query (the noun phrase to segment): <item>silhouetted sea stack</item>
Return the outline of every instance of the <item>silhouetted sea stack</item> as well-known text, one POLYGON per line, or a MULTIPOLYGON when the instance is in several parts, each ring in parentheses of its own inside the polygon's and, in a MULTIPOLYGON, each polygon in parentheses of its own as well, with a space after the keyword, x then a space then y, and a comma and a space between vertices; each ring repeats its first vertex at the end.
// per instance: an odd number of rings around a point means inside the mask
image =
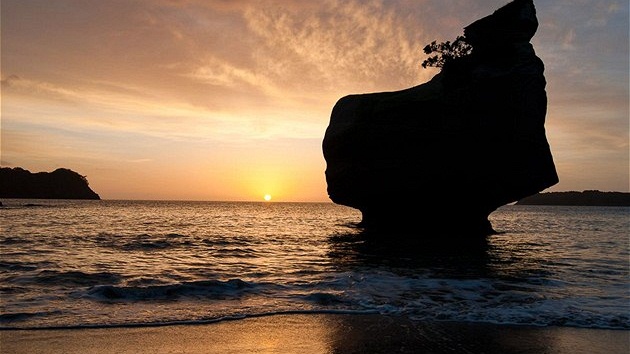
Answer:
POLYGON ((359 209, 362 213, 361 225, 367 228, 413 228, 417 234, 442 236, 446 231, 453 235, 484 235, 494 232, 487 217, 499 207, 537 193, 557 183, 558 178, 544 128, 547 102, 544 66, 529 42, 536 32, 538 24, 535 7, 532 0, 516 0, 466 27, 463 35, 473 48, 472 53, 445 63, 441 71, 426 83, 400 91, 351 95, 341 98, 334 107, 323 142, 323 153, 327 163, 326 174, 329 196, 333 202, 359 209))
POLYGON ((71 170, 63 168, 59 168, 52 172, 45 172, 31 173, 30 171, 17 167, 15 168, 0 168, 0 197, 5 198, 57 199, 100 199, 99 195, 90 188, 87 179, 83 176, 71 170))

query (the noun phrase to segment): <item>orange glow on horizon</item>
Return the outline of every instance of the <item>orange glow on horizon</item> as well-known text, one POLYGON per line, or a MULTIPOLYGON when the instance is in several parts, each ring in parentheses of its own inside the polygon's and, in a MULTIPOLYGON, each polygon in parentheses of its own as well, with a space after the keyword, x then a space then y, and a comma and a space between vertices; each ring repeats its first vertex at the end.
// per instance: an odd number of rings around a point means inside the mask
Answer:
MULTIPOLYGON (((400 90, 428 82, 440 71, 436 68, 422 69, 423 47, 432 40, 443 41, 461 34, 461 28, 503 6, 507 0, 467 2, 456 10, 444 1, 434 0, 426 2, 379 1, 363 3, 359 0, 323 2, 249 1, 236 3, 217 1, 150 1, 122 2, 113 7, 103 2, 69 2, 3 1, 2 62, 1 166, 23 168, 35 173, 67 168, 87 177, 91 188, 104 199, 258 201, 268 193, 275 202, 329 202, 322 142, 335 102, 346 95, 400 90), (59 3, 70 4, 59 11, 59 3)), ((536 7, 544 22, 532 41, 546 68, 548 103, 545 129, 561 182, 549 191, 590 190, 629 191, 629 174, 627 55, 627 32, 615 30, 627 25, 627 3, 617 2, 612 5, 567 7, 559 12, 553 2, 542 2, 536 7), (583 55, 575 55, 580 48, 592 48, 583 55)))

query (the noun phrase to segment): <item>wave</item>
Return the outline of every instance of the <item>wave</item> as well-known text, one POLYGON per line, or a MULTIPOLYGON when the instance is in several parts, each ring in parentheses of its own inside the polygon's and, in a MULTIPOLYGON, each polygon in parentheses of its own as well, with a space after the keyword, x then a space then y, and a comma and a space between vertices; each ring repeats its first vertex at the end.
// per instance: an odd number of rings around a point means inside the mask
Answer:
POLYGON ((226 281, 210 280, 187 282, 175 284, 144 286, 128 286, 98 285, 91 288, 82 297, 100 301, 142 301, 165 300, 171 300, 191 297, 195 298, 218 299, 233 298, 241 296, 252 291, 257 286, 239 279, 231 279, 226 281))
POLYGON ((179 247, 187 247, 194 246, 193 242, 187 236, 175 233, 171 233, 156 235, 147 234, 145 233, 131 236, 127 235, 120 235, 102 232, 98 234, 95 240, 101 247, 110 248, 123 251, 155 251, 169 249, 179 247))
POLYGON ((9 279, 12 283, 29 284, 65 286, 91 286, 106 283, 119 283, 123 277, 115 273, 105 272, 99 272, 93 273, 78 271, 67 271, 43 270, 33 275, 23 275, 15 277, 9 279))
MULTIPOLYGON (((501 325, 537 327, 541 328, 559 326, 566 327, 592 329, 629 330, 627 319, 613 319, 610 323, 593 322, 595 321, 558 320, 547 322, 541 321, 528 321, 510 320, 504 321, 487 318, 452 318, 436 316, 415 316, 403 311, 386 311, 370 309, 290 309, 288 310, 269 311, 246 313, 235 313, 227 315, 203 318, 192 320, 173 320, 144 322, 111 323, 54 325, 32 326, 22 326, 0 325, 0 330, 57 330, 115 328, 141 328, 160 327, 178 325, 197 325, 210 324, 279 315, 371 315, 404 316, 413 321, 432 322, 458 322, 501 325)), ((10 324, 18 320, 40 316, 46 316, 53 313, 40 312, 42 313, 23 313, 0 315, 0 324, 10 324)))
POLYGON ((87 324, 59 326, 22 326, 18 327, 6 326, 0 326, 0 330, 64 330, 87 329, 133 328, 143 328, 186 325, 196 325, 211 324, 230 321, 245 320, 243 319, 266 317, 280 315, 316 315, 320 314, 341 315, 372 315, 379 314, 378 311, 368 310, 336 310, 288 310, 243 314, 237 314, 193 320, 182 320, 166 321, 144 322, 123 323, 107 324, 87 324))
POLYGON ((54 315, 61 313, 61 311, 44 311, 42 312, 26 312, 10 313, 0 314, 0 323, 8 323, 27 320, 28 319, 36 317, 44 317, 54 315))
POLYGON ((94 239, 97 244, 101 247, 113 249, 127 252, 142 251, 146 252, 166 250, 177 248, 201 248, 223 253, 233 254, 236 256, 249 257, 254 248, 253 240, 250 238, 235 236, 228 237, 219 235, 209 238, 203 238, 193 237, 176 233, 156 234, 141 233, 136 235, 130 235, 116 234, 101 232, 94 239))
MULTIPOLYGON (((556 326, 583 328, 629 330, 630 326, 630 317, 618 308, 589 310, 575 298, 568 302, 529 291, 526 287, 514 286, 499 286, 479 280, 425 279, 388 280, 386 276, 357 277, 348 273, 325 283, 306 284, 302 286, 283 284, 245 281, 240 279, 195 281, 172 284, 147 285, 143 286, 98 285, 70 294, 78 301, 85 300, 94 304, 96 309, 102 310, 109 306, 126 305, 139 302, 139 308, 152 308, 158 303, 155 314, 147 317, 146 313, 118 319, 97 319, 98 323, 79 323, 69 315, 15 313, 6 315, 3 323, 22 329, 138 327, 212 323, 221 321, 280 314, 376 314, 406 317, 416 321, 431 322, 451 321, 473 323, 489 323, 501 325, 520 325, 541 327, 556 326), (64 324, 48 326, 42 323, 55 323, 33 318, 37 316, 48 317, 63 317, 70 320, 64 324), (42 326, 25 327, 41 322, 42 326)), ((84 303, 84 308, 90 308, 90 304, 84 303)))
POLYGON ((29 240, 21 237, 13 236, 7 236, 0 239, 0 244, 3 245, 7 245, 26 244, 31 242, 33 242, 29 240))
POLYGON ((38 266, 34 264, 21 262, 13 262, 10 261, 6 262, 0 262, 0 271, 9 271, 13 272, 18 271, 31 271, 35 270, 39 267, 38 266))
POLYGON ((405 316, 422 321, 455 321, 538 326, 562 326, 588 328, 630 329, 630 317, 624 309, 628 308, 621 298, 608 298, 606 302, 610 308, 598 308, 590 301, 577 296, 570 298, 560 296, 566 286, 563 282, 544 284, 551 291, 541 292, 541 284, 524 280, 473 279, 417 278, 401 277, 393 273, 381 272, 362 274, 350 272, 338 274, 334 277, 319 281, 304 283, 283 284, 275 282, 251 282, 236 278, 225 281, 209 280, 142 286, 97 285, 84 292, 81 297, 102 302, 144 302, 173 300, 192 309, 197 305, 196 300, 218 300, 213 304, 233 312, 245 308, 254 313, 261 312, 270 303, 277 310, 295 309, 295 311, 368 311, 374 313, 405 316))
POLYGON ((334 294, 322 292, 317 292, 306 295, 302 298, 305 300, 314 303, 318 305, 323 305, 325 306, 343 304, 349 304, 348 300, 334 294))

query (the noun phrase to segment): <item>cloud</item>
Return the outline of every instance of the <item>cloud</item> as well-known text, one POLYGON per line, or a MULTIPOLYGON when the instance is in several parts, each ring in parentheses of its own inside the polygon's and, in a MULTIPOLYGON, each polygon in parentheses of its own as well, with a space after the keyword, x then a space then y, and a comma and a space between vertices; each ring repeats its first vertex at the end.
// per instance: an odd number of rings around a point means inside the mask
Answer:
MULTIPOLYGON (((182 151, 221 146, 221 154, 232 154, 234 147, 260 146, 290 139, 308 142, 314 156, 320 156, 320 145, 334 101, 350 93, 396 90, 426 82, 438 71, 421 69, 422 47, 433 40, 451 40, 461 33, 464 26, 506 4, 506 0, 327 0, 317 1, 247 0, 118 0, 94 2, 70 0, 3 1, 2 55, 3 136, 7 127, 25 133, 36 131, 38 138, 2 140, 4 154, 6 144, 28 150, 29 143, 38 155, 46 153, 40 139, 47 135, 79 147, 67 155, 77 159, 80 155, 105 157, 109 153, 126 162, 160 158, 145 152, 144 146, 181 146, 182 151), (132 152, 130 156, 111 152, 113 145, 132 152)), ((584 150, 594 170, 619 170, 608 166, 627 166, 629 160, 618 151, 627 151, 628 111, 628 3, 623 1, 593 2, 586 0, 536 1, 540 25, 533 47, 545 63, 549 102, 548 133, 560 165, 581 165, 574 149, 584 150)), ((9 158, 19 164, 21 153, 9 158)), ((63 154, 50 154, 50 158, 63 159, 63 154)))
POLYGON ((45 98, 43 99, 69 102, 75 101, 77 94, 75 91, 58 86, 51 83, 26 79, 14 74, 12 74, 1 80, 3 90, 5 94, 17 94, 23 96, 45 98))
POLYGON ((184 142, 213 140, 227 142, 287 137, 310 139, 321 136, 321 126, 297 107, 280 107, 261 110, 254 107, 240 108, 239 113, 218 111, 163 97, 137 93, 137 87, 101 83, 104 89, 95 88, 78 90, 55 85, 51 83, 25 79, 13 76, 4 80, 3 101, 3 120, 6 125, 15 122, 29 123, 53 128, 63 126, 66 130, 85 133, 99 131, 111 134, 129 133, 184 142))
POLYGON ((397 22, 398 17, 394 10, 377 1, 367 2, 345 1, 325 1, 318 11, 307 11, 303 9, 287 9, 280 7, 275 7, 246 11, 244 16, 251 31, 262 40, 261 45, 257 47, 256 56, 261 63, 269 69, 267 73, 276 80, 289 77, 288 86, 300 89, 303 82, 313 86, 314 90, 329 90, 341 83, 347 89, 361 85, 369 89, 388 87, 400 88, 418 83, 420 57, 422 42, 418 41, 418 35, 410 36, 405 30, 404 24, 397 22))
MULTIPOLYGON (((421 31, 410 31, 411 24, 400 23, 400 15, 395 8, 388 8, 381 2, 345 2, 327 1, 322 5, 304 2, 290 3, 267 1, 258 3, 251 2, 239 12, 240 19, 232 21, 231 33, 221 29, 230 39, 227 44, 231 49, 227 51, 217 43, 197 42, 194 46, 199 49, 196 58, 177 68, 183 76, 204 85, 202 89, 207 93, 208 107, 212 105, 218 109, 233 109, 249 105, 268 106, 321 106, 322 101, 331 107, 335 100, 348 93, 405 88, 427 80, 434 72, 422 71, 419 64, 422 57, 421 47, 425 41, 417 38, 422 37, 421 31), (234 101, 238 95, 244 99, 234 101)), ((188 38, 203 38, 198 34, 189 33, 188 38)), ((215 31, 206 37, 218 36, 215 31)), ((202 98, 195 98, 195 103, 200 103, 202 98)), ((177 16, 170 16, 169 22, 177 16)))
MULTIPOLYGON (((459 32, 465 23, 457 22, 452 4, 474 13, 474 7, 467 2, 450 0, 441 8, 433 1, 324 1, 320 3, 273 1, 201 1, 197 0, 121 1, 93 4, 75 2, 67 6, 61 0, 53 4, 39 1, 10 3, 4 10, 14 14, 7 24, 3 44, 9 54, 2 58, 18 75, 81 90, 101 90, 105 87, 92 87, 93 83, 112 82, 137 87, 137 92, 125 92, 133 96, 145 94, 219 111, 237 111, 241 108, 285 105, 295 107, 303 104, 312 107, 334 104, 334 100, 348 93, 400 89, 427 81, 435 72, 421 69, 419 65, 424 57, 421 48, 439 32, 445 18, 459 32), (12 53, 34 53, 26 62, 12 53)), ((123 94, 118 88, 110 87, 117 94, 123 94)))
POLYGON ((575 49, 574 43, 575 37, 575 30, 572 28, 567 30, 562 41, 562 47, 565 49, 575 49))

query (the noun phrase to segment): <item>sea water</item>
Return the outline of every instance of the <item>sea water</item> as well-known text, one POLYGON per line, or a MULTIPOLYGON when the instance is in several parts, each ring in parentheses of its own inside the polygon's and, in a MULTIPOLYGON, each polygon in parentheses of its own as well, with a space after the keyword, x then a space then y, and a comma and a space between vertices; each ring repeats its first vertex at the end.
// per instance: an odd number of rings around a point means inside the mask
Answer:
MULTIPOLYGON (((282 313, 375 313, 407 316, 418 321, 455 321, 544 326, 563 326, 630 330, 629 232, 630 228, 630 207, 504 206, 490 215, 497 233, 473 246, 452 241, 437 247, 421 243, 401 244, 393 231, 382 230, 375 239, 356 226, 361 216, 357 210, 329 203, 122 201, 4 200, 0 212, 0 328, 60 328, 158 325, 209 322, 282 313)), ((420 239, 428 235, 420 228, 411 234, 420 239)))

